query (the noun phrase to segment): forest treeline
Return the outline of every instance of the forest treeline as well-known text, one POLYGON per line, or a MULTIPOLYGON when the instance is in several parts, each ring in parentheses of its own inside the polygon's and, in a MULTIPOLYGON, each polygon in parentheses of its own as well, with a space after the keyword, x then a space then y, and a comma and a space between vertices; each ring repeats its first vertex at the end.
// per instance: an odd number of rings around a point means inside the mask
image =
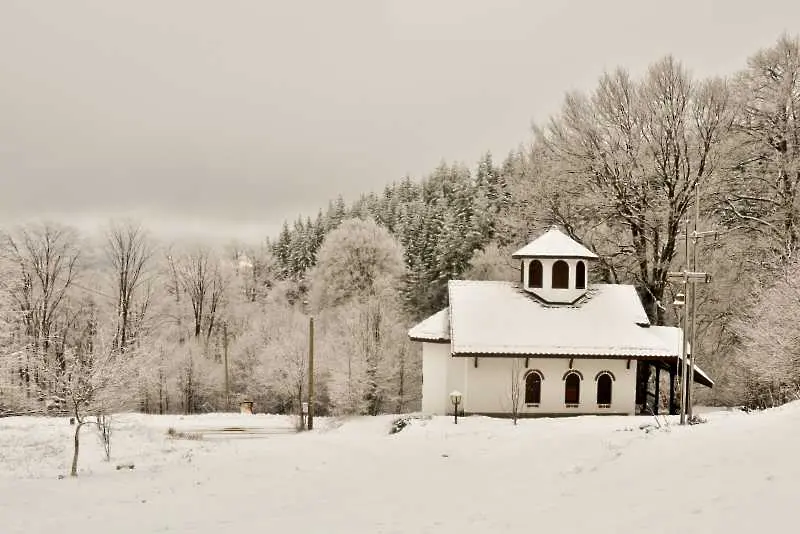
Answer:
POLYGON ((316 317, 317 412, 371 414, 418 409, 421 385, 420 350, 406 338, 408 326, 447 305, 446 284, 452 278, 517 280, 518 273, 509 253, 554 223, 601 256, 591 273, 592 281, 635 284, 652 323, 676 325, 681 312, 672 305, 677 288, 667 281, 667 272, 683 268, 685 230, 692 231, 695 198, 699 198, 699 229, 708 234, 696 244, 697 268, 711 273, 714 281, 697 289, 697 360, 718 382, 702 401, 766 407, 798 397, 800 359, 789 319, 800 306, 796 298, 800 168, 800 40, 786 35, 748 59, 742 70, 725 78, 697 79, 674 57, 661 58, 637 79, 622 68, 602 75, 593 91, 568 93, 559 112, 535 127, 531 140, 497 161, 487 152, 473 166, 443 163, 420 181, 407 177, 347 203, 341 196, 313 216, 301 217, 255 247, 233 243, 220 249, 186 243, 160 243, 135 221, 110 223, 103 242, 89 241, 69 228, 49 223, 5 229, 0 239, 0 409, 39 409, 92 384, 92 359, 101 351, 105 361, 138 362, 126 367, 130 407, 156 413, 222 410, 247 396, 262 410, 296 414, 306 394, 309 315, 316 317))

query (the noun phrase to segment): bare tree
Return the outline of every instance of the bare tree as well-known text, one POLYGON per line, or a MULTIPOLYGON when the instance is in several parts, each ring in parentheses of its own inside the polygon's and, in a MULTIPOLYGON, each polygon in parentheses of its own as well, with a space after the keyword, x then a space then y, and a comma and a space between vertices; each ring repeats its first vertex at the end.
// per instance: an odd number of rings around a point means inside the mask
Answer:
POLYGON ((24 395, 20 394, 20 387, 18 380, 14 378, 20 367, 20 347, 15 335, 17 327, 20 323, 20 316, 13 303, 6 283, 11 277, 5 272, 6 263, 0 257, 0 416, 12 413, 20 408, 24 395))
POLYGON ((523 386, 522 385, 522 372, 524 367, 522 359, 518 358, 511 358, 511 378, 509 386, 509 393, 511 405, 511 412, 513 423, 515 426, 518 420, 522 397, 523 386))
POLYGON ((114 273, 114 284, 117 302, 116 306, 117 322, 113 345, 115 350, 124 352, 135 337, 147 314, 152 290, 145 278, 147 268, 152 258, 153 248, 148 239, 147 235, 138 223, 129 221, 124 223, 112 223, 106 234, 105 255, 114 273))
POLYGON ((759 238, 760 246, 766 245, 769 252, 781 259, 790 258, 799 244, 800 234, 800 38, 783 36, 774 46, 759 52, 749 59, 749 66, 736 78, 735 91, 737 112, 731 144, 731 170, 722 177, 717 211, 723 222, 733 229, 741 229, 759 238))
POLYGON ((193 334, 196 339, 202 339, 206 344, 213 333, 225 292, 226 284, 222 274, 219 261, 208 248, 198 247, 173 266, 177 281, 182 291, 188 298, 191 305, 193 321, 193 334))
POLYGON ((219 348, 219 336, 212 338, 218 330, 217 326, 221 324, 222 308, 226 296, 228 281, 223 269, 223 264, 208 247, 196 247, 187 253, 171 250, 166 254, 167 272, 167 293, 173 301, 165 306, 165 316, 169 317, 177 346, 170 347, 182 362, 172 370, 179 370, 178 385, 184 400, 183 404, 186 411, 192 412, 199 407, 200 395, 206 395, 205 402, 213 402, 209 380, 217 371, 213 364, 222 359, 220 351, 214 353, 214 362, 207 362, 211 348, 219 348), (188 337, 195 341, 191 346, 186 343, 188 337), (212 340, 218 344, 212 346, 212 340))
MULTIPOLYGON (((14 308, 20 315, 27 346, 25 360, 18 371, 21 382, 27 385, 40 380, 35 372, 36 360, 47 357, 56 332, 56 324, 63 309, 70 289, 75 281, 80 253, 75 232, 68 228, 47 223, 19 228, 15 233, 0 233, 0 254, 13 266, 12 279, 6 283, 14 308)), ((59 361, 56 366, 65 372, 64 361, 59 361)), ((61 355, 56 351, 56 358, 61 360, 61 355)))
POLYGON ((696 84, 683 66, 670 56, 651 66, 643 80, 637 84, 623 69, 603 76, 593 95, 572 94, 567 97, 560 115, 552 120, 548 126, 537 130, 540 170, 547 172, 540 198, 549 209, 548 218, 597 250, 601 256, 614 259, 614 269, 621 269, 636 282, 649 317, 656 324, 663 324, 665 309, 661 306, 670 266, 677 253, 681 220, 692 203, 695 188, 712 174, 718 165, 722 138, 732 120, 726 83, 718 79, 696 84))
POLYGON ((97 425, 103 437, 107 458, 110 457, 110 418, 113 413, 128 408, 134 399, 132 388, 136 381, 137 367, 136 358, 131 354, 124 358, 114 349, 112 344, 106 345, 95 337, 92 344, 68 348, 64 356, 65 372, 51 366, 46 361, 40 362, 37 372, 57 382, 59 391, 63 392, 75 423, 75 431, 73 437, 73 455, 69 474, 74 477, 78 475, 78 463, 80 448, 80 432, 85 425, 91 424, 97 425))

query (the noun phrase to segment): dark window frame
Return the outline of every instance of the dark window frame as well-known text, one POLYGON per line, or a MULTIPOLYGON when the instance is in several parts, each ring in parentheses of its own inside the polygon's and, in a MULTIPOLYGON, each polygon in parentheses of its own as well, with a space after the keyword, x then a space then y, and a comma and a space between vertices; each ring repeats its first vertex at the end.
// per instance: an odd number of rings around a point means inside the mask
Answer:
POLYGON ((578 407, 580 404, 580 394, 582 377, 578 372, 570 371, 564 375, 564 402, 567 407, 578 407))
POLYGON ((613 401, 613 388, 614 376, 609 372, 600 372, 596 377, 597 388, 596 395, 596 402, 601 407, 610 407, 613 401))
POLYGON ((524 378, 524 401, 527 406, 538 406, 541 402, 542 384, 544 377, 540 371, 536 370, 532 370, 527 372, 524 378))

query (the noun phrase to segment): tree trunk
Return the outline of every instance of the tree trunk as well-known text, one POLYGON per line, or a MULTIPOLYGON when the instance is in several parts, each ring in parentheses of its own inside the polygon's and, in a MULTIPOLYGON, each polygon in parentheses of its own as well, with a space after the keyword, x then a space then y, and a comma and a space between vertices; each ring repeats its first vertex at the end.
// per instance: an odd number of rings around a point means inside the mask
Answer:
POLYGON ((74 444, 73 457, 71 466, 70 477, 77 477, 77 471, 79 452, 80 443, 79 442, 79 433, 84 423, 79 421, 76 416, 76 427, 74 435, 74 444))

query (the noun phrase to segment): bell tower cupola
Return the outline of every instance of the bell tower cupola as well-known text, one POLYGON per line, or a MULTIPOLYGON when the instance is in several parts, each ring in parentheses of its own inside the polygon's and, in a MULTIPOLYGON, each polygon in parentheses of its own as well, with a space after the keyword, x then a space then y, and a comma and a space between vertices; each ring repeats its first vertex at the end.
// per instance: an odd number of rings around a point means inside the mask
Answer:
POLYGON ((572 304, 582 297, 587 291, 588 262, 597 259, 597 255, 559 230, 556 226, 552 226, 548 231, 513 254, 512 258, 520 260, 521 283, 524 290, 535 295, 544 301, 555 304, 572 304))

